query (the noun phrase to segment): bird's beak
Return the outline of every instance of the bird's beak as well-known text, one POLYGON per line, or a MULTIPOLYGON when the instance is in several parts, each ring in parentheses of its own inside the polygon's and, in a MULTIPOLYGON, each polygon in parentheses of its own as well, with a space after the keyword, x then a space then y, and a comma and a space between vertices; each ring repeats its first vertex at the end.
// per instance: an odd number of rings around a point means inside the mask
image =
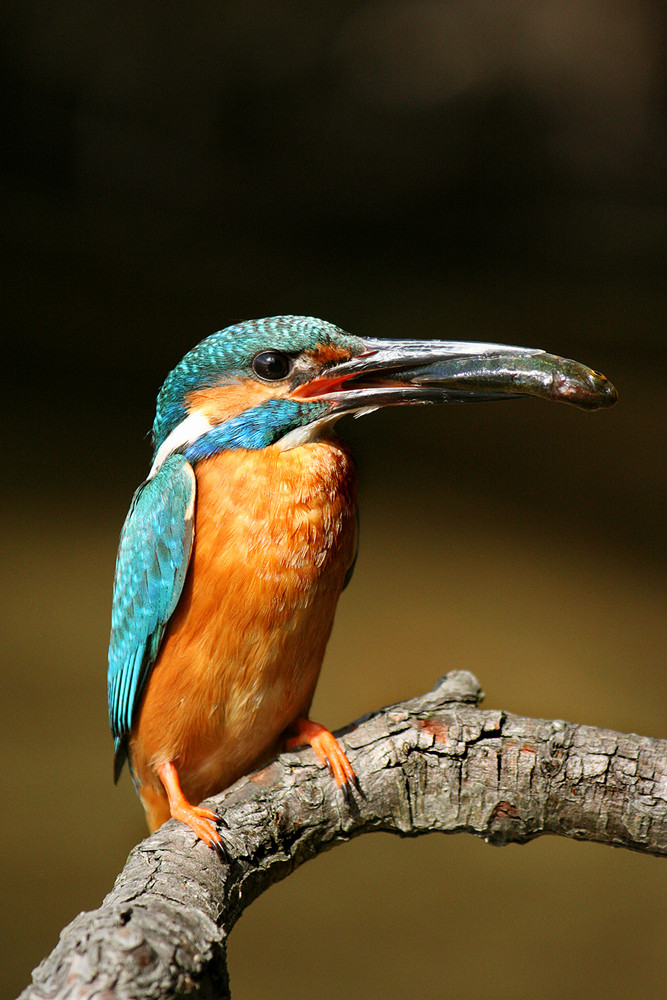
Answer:
POLYGON ((548 354, 540 350, 488 343, 367 339, 363 341, 364 351, 356 357, 326 367, 315 378, 293 390, 292 398, 330 401, 332 416, 381 406, 448 401, 471 402, 530 396, 564 402, 589 410, 612 405, 617 399, 616 389, 604 376, 575 361, 548 354))

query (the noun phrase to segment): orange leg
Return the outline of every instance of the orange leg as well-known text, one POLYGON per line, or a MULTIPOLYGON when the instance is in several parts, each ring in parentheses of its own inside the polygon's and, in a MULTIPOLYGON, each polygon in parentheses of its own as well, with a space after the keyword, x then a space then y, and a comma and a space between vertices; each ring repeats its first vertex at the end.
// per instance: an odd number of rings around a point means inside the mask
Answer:
POLYGON ((310 745, 315 752, 319 760, 328 767, 339 788, 344 788, 350 784, 358 785, 356 775, 346 755, 331 732, 324 727, 304 717, 298 717, 290 726, 288 731, 291 735, 286 739, 285 744, 286 749, 291 749, 304 745, 310 745))
POLYGON ((219 847, 223 844, 216 826, 218 819, 215 813, 210 810, 189 804, 181 789, 177 771, 175 766, 170 760, 158 768, 158 774, 167 793, 171 815, 175 819, 187 824, 193 831, 195 835, 210 847, 219 847))

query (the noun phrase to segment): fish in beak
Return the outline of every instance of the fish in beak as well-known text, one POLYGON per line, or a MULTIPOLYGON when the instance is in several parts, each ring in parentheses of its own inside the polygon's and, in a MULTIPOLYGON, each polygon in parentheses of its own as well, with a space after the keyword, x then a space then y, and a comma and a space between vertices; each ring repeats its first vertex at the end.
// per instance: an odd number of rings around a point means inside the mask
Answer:
POLYGON ((486 401, 531 396, 562 402, 590 410, 607 407, 616 402, 616 390, 606 377, 575 361, 548 354, 541 350, 490 343, 441 341, 365 339, 363 353, 349 359, 326 366, 316 377, 298 387, 292 394, 294 398, 330 401, 331 416, 362 411, 388 405, 486 401))

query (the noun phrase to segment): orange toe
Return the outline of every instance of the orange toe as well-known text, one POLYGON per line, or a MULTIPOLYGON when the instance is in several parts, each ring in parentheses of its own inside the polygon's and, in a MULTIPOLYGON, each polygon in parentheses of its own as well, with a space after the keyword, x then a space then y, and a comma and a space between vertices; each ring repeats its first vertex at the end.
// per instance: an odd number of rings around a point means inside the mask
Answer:
POLYGON ((290 735, 286 740, 285 745, 286 749, 292 749, 298 746, 310 745, 320 761, 328 767, 335 780, 338 787, 343 787, 351 784, 358 785, 356 775, 345 753, 332 733, 322 726, 306 718, 298 717, 290 727, 290 735))
POLYGON ((222 840, 217 828, 217 817, 215 813, 208 809, 187 804, 184 806, 180 806, 176 809, 172 809, 172 817, 186 824, 192 829, 196 836, 210 847, 218 847, 222 846, 222 840))
POLYGON ((187 801, 181 789, 177 771, 173 762, 168 761, 156 769, 168 796, 171 817, 188 825, 192 829, 196 836, 210 847, 221 847, 222 839, 217 828, 218 817, 213 811, 199 806, 194 806, 187 801))

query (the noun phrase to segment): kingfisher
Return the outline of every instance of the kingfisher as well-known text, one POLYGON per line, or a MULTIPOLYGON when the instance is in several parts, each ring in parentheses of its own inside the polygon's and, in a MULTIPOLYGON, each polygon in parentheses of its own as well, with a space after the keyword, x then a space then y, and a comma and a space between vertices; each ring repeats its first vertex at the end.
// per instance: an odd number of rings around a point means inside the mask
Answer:
POLYGON ((333 431, 339 417, 393 405, 494 400, 531 395, 593 409, 613 404, 617 393, 605 377, 576 362, 535 349, 480 342, 362 339, 314 317, 279 316, 239 323, 211 335, 187 353, 167 377, 158 395, 152 434, 154 447, 151 471, 135 493, 121 534, 115 572, 108 668, 108 708, 114 744, 114 780, 127 760, 152 833, 171 817, 182 821, 210 848, 222 844, 216 813, 199 804, 286 749, 308 744, 348 795, 357 777, 334 735, 308 715, 340 593, 349 581, 357 555, 357 478, 349 448, 333 431))

